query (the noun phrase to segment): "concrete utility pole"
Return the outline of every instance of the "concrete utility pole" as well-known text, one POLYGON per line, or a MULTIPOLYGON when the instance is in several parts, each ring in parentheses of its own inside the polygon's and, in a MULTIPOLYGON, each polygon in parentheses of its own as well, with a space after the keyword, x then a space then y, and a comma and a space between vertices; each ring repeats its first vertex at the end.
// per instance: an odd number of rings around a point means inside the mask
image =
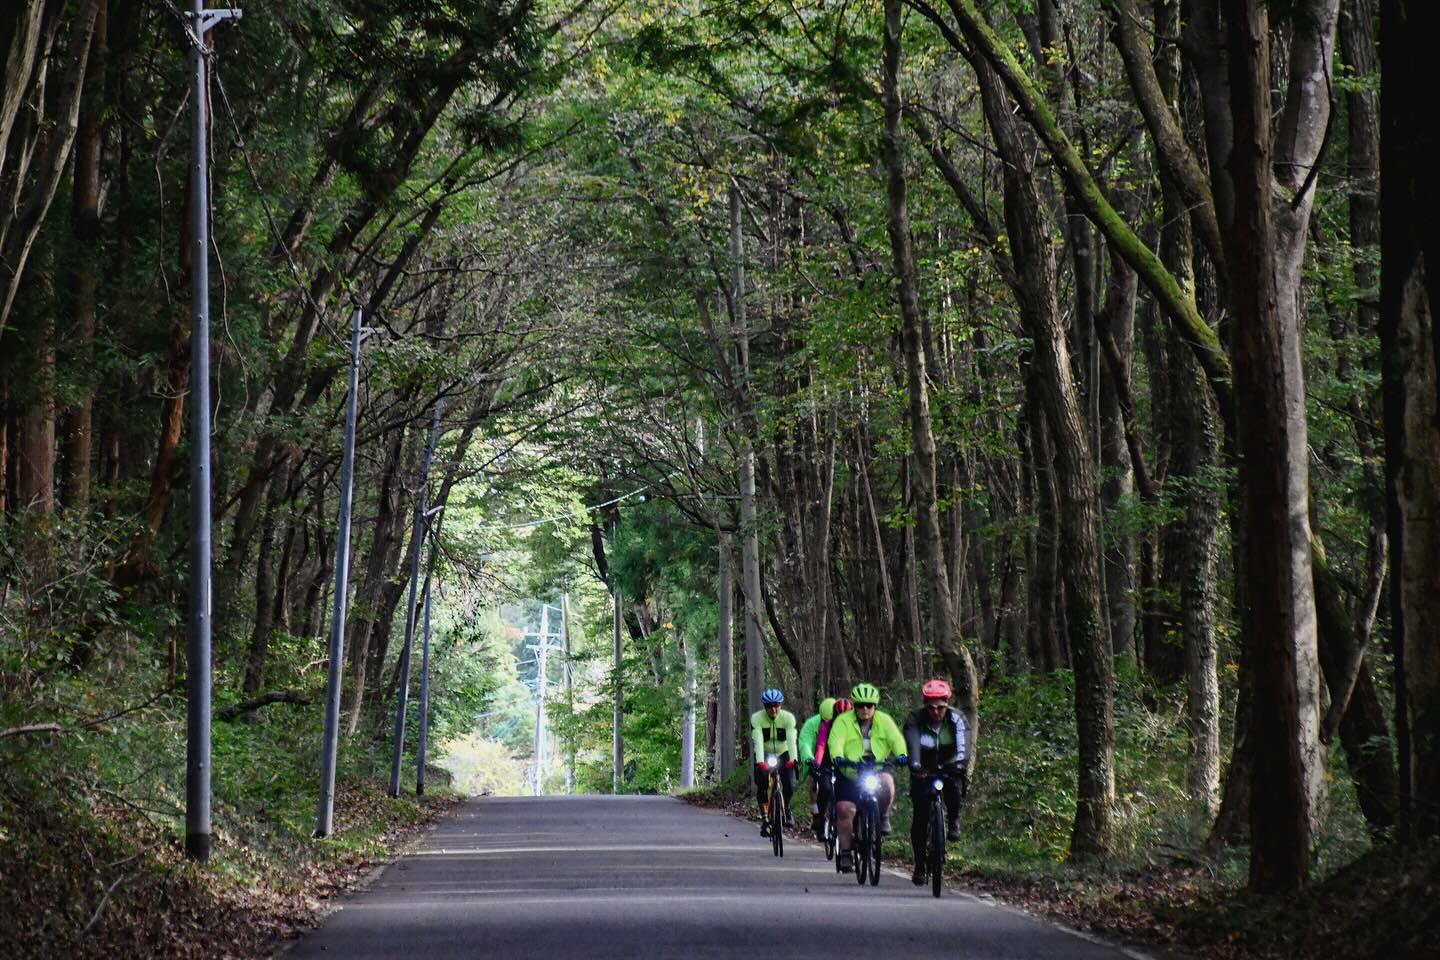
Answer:
POLYGON ((191 231, 192 328, 191 333, 191 423, 192 427, 189 631, 187 647, 187 721, 186 854, 191 859, 207 863, 211 842, 211 707, 212 553, 209 332, 209 245, 208 90, 207 33, 223 20, 241 18, 241 10, 205 10, 205 0, 193 0, 187 33, 192 48, 194 113, 192 126, 191 231))
POLYGON ((325 722, 322 752, 322 779, 315 837, 327 837, 333 830, 333 806, 338 748, 339 718, 343 679, 344 639, 347 603, 355 442, 358 407, 358 386, 362 332, 362 311, 358 308, 353 312, 345 437, 342 462, 335 591, 329 645, 325 722))
MULTIPOLYGON (((416 796, 423 796, 425 791, 425 768, 427 756, 429 707, 430 699, 430 670, 429 663, 431 640, 431 595, 434 579, 435 560, 441 520, 434 523, 428 548, 427 570, 423 594, 423 627, 421 683, 417 751, 416 796)), ((443 514, 444 506, 440 505, 427 511, 426 517, 438 513, 443 514)))
POLYGON ((547 678, 547 664, 546 653, 549 646, 549 605, 542 603, 540 635, 537 649, 536 698, 536 713, 534 755, 533 795, 538 797, 544 794, 543 782, 544 770, 545 735, 545 698, 547 678))
MULTIPOLYGON (((561 614, 561 633, 563 657, 563 669, 562 674, 563 694, 567 708, 573 715, 573 673, 571 659, 571 650, 569 626, 570 622, 568 592, 568 588, 562 593, 561 614)), ((566 795, 574 794, 575 768, 575 753, 572 745, 567 751, 566 795)))
POLYGON ((693 645, 686 636, 681 638, 685 661, 684 698, 684 713, 682 725, 682 749, 681 782, 682 788, 693 788, 695 781, 696 696, 696 658, 693 645))
MULTIPOLYGON (((624 758, 623 729, 623 688, 621 672, 623 651, 622 644, 622 602, 613 567, 610 572, 613 615, 613 666, 612 670, 613 722, 612 736, 613 756, 613 793, 619 794, 623 778, 624 758)), ((618 523, 611 521, 612 539, 618 523)))
POLYGON ((423 543, 428 495, 428 476, 434 452, 438 442, 444 399, 437 401, 433 416, 431 436, 422 461, 421 484, 417 495, 412 532, 411 571, 405 637, 400 659, 397 703, 394 727, 391 774, 388 792, 390 797, 398 797, 402 762, 405 721, 408 702, 408 689, 412 648, 417 614, 416 604, 422 543, 423 543))
POLYGON ((719 571, 718 582, 719 624, 717 640, 719 653, 719 682, 717 718, 718 771, 721 781, 727 779, 734 773, 736 765, 736 728, 734 711, 736 701, 734 685, 734 638, 732 608, 733 597, 731 536, 728 531, 719 530, 719 571))

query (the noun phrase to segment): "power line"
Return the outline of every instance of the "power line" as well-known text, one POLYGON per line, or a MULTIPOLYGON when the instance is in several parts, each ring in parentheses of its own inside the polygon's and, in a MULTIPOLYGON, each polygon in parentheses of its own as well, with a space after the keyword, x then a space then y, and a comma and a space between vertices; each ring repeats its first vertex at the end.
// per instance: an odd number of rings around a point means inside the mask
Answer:
MULTIPOLYGON (((622 502, 653 488, 657 484, 647 484, 627 493, 598 504, 587 506, 563 513, 540 519, 517 523, 492 526, 490 529, 507 530, 531 528, 571 517, 582 516, 600 509, 622 502)), ((683 471, 676 469, 662 479, 667 480, 677 475, 683 471)))

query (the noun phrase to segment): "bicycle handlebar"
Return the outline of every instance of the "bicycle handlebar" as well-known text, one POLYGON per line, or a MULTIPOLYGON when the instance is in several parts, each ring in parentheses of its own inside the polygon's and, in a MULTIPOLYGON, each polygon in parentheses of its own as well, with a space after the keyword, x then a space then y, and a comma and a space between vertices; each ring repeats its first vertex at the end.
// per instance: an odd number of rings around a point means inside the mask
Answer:
POLYGON ((907 762, 907 758, 904 754, 896 757, 882 761, 868 760, 852 761, 842 757, 834 757, 834 764, 838 769, 873 770, 883 772, 893 771, 898 765, 902 765, 907 762))

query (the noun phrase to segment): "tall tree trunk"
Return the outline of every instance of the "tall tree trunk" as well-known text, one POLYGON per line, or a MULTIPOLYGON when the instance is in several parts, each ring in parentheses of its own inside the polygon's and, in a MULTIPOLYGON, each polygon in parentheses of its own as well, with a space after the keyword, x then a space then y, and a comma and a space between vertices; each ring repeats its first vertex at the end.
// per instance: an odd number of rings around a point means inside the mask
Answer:
POLYGON ((247 699, 256 696, 263 686, 270 643, 275 627, 276 594, 279 581, 275 548, 277 532, 283 521, 279 516, 284 497, 287 477, 283 475, 273 479, 270 487, 261 524, 261 534, 255 574, 255 616, 242 686, 242 692, 247 699))
POLYGON ((1027 149, 1001 83, 987 62, 977 56, 971 61, 979 80, 986 116, 1004 164, 1005 218, 1018 280, 1015 291, 1022 321, 1034 341, 1036 381, 1054 451, 1063 609, 1075 680, 1075 707, 1079 760, 1076 813, 1072 831, 1071 856, 1078 858, 1107 857, 1113 844, 1114 766, 1113 665, 1110 639, 1105 625, 1097 483, 1092 452, 1071 371, 1069 351, 1057 303, 1054 253, 1039 196, 1033 151, 1027 149))
POLYGON ((920 545, 925 561, 931 620, 937 647, 956 688, 957 706, 969 723, 969 756, 973 764, 977 730, 979 689, 975 665, 962 639, 950 585, 939 513, 937 455, 930 410, 926 360, 926 339, 918 292, 907 203, 902 136, 902 107, 899 80, 903 0, 885 0, 883 98, 885 118, 882 153, 887 175, 887 225, 901 318, 913 466, 911 476, 920 545))
MULTIPOLYGON (((1308 476, 1305 405, 1296 301, 1304 238, 1293 231, 1309 219, 1309 185, 1292 184, 1303 212, 1284 201, 1282 213, 1272 210, 1272 187, 1277 173, 1289 185, 1298 169, 1302 179, 1316 159, 1308 141, 1318 131, 1290 129, 1283 120, 1273 156, 1270 120, 1270 36, 1267 10, 1261 0, 1226 0, 1226 45, 1233 144, 1229 158, 1212 166, 1212 176, 1226 178, 1235 198, 1233 209, 1222 212, 1235 329, 1232 349, 1237 407, 1245 412, 1238 431, 1247 531, 1244 570, 1246 593, 1241 625, 1254 662, 1252 736, 1255 748, 1251 810, 1251 887, 1258 892, 1293 890, 1306 883, 1322 772, 1318 744, 1318 667, 1308 511, 1308 476)), ((1325 29, 1317 24, 1298 26, 1291 50, 1292 89, 1328 42, 1309 33, 1325 29)), ((1328 30, 1333 39, 1333 9, 1328 30)))
POLYGON ((50 513, 55 507, 56 403, 56 342, 54 320, 54 289, 50 258, 47 250, 41 263, 31 271, 25 298, 31 302, 37 326, 35 333, 35 349, 29 387, 29 401, 19 420, 20 437, 17 445, 16 498, 21 507, 41 513, 50 513))
MULTIPOLYGON (((1137 575, 1136 540, 1127 525, 1111 521, 1104 551, 1104 569, 1109 632, 1113 655, 1133 657, 1135 652, 1137 575)), ((1106 516, 1114 518, 1134 494, 1135 476, 1129 452, 1125 420, 1121 406, 1121 385, 1112 374, 1099 376, 1098 397, 1102 487, 1100 504, 1106 516)), ((1104 312, 1096 317, 1104 335, 1117 349, 1128 378, 1134 346, 1134 318, 1136 305, 1137 277, 1122 261, 1113 259, 1104 312)), ((1099 350, 1098 341, 1091 349, 1099 350)))
POLYGON ((742 593, 744 597, 743 617, 745 630, 747 705, 750 715, 760 709, 760 699, 764 684, 764 668, 758 523, 756 500, 756 458, 754 443, 756 429, 750 391, 750 338, 746 315, 744 249, 741 228, 741 199, 738 187, 732 185, 729 196, 730 216, 730 249, 734 274, 732 289, 733 320, 736 333, 739 373, 746 408, 740 442, 740 509, 742 548, 742 593))
POLYGON ((1030 360, 1023 363, 1025 377, 1029 448, 1036 514, 1034 575, 1029 582, 1028 648, 1035 652, 1044 671, 1053 672, 1069 668, 1057 625, 1056 604, 1058 595, 1060 539, 1054 465, 1049 432, 1039 385, 1040 373, 1030 360))
POLYGON ((72 310, 73 328, 70 340, 73 360, 83 379, 79 397, 69 410, 65 437, 66 461, 65 506, 83 512, 88 508, 92 479, 93 419, 93 364, 98 282, 100 273, 99 212, 101 185, 100 169, 103 140, 102 118, 106 102, 104 83, 107 55, 108 1, 101 0, 97 11, 84 86, 73 168, 72 231, 76 267, 72 310))
POLYGON ((1380 25, 1386 78, 1381 91, 1381 148, 1382 204, 1380 329, 1384 407, 1387 518, 1391 561, 1391 629, 1395 676, 1397 741, 1400 764, 1402 831, 1420 839, 1440 836, 1440 647, 1435 638, 1435 625, 1440 622, 1440 407, 1436 316, 1440 308, 1440 195, 1432 168, 1440 143, 1434 122, 1429 43, 1437 26, 1435 5, 1409 0, 1381 0, 1380 25))

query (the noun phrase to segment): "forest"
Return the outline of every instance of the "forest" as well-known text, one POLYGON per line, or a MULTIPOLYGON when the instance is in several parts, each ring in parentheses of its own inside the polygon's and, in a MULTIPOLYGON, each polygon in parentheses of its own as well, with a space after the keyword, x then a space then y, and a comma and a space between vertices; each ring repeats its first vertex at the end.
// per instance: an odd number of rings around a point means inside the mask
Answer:
POLYGON ((5 956, 258 955, 466 791, 680 792, 740 797, 748 790, 748 720, 764 687, 783 687, 798 717, 865 680, 901 715, 930 676, 950 679, 974 740, 967 834, 950 865, 984 889, 1204 956, 1422 956, 1440 917, 1440 616, 1440 271, 1440 195, 1428 45, 1440 11, 1421 0, 292 0, 206 24, 170 0, 16 0, 0 9, 0 910, 5 956), (196 862, 186 785, 198 676, 205 688, 208 864, 196 862), (339 684, 333 833, 314 839, 328 693, 339 684), (207 623, 209 663, 193 661, 196 609, 207 623), (207 340, 194 322, 196 287, 209 287, 207 340), (208 920, 240 906, 250 919, 225 933, 208 920))

